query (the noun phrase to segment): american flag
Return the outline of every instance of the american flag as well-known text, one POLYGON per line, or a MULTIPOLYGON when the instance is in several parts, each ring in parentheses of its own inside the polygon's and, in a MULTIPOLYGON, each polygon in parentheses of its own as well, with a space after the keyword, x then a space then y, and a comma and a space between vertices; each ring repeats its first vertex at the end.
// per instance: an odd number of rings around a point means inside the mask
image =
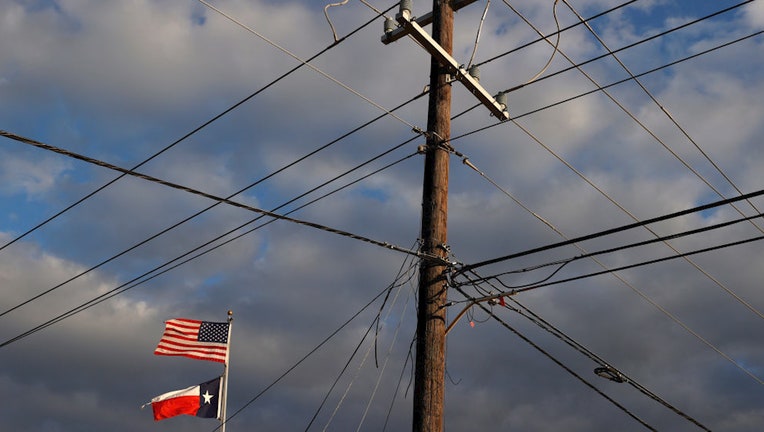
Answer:
POLYGON ((168 319, 163 335, 154 352, 155 355, 182 356, 200 360, 205 360, 225 363, 227 359, 229 322, 208 322, 182 318, 168 319))

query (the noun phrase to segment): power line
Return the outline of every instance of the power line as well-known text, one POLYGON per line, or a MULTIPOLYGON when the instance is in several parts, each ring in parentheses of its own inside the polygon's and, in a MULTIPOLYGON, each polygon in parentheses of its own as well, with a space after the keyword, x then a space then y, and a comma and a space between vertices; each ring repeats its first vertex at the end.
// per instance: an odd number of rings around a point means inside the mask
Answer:
MULTIPOLYGON (((700 52, 674 61, 643 72, 634 76, 639 77, 648 75, 709 53, 764 34, 764 29, 716 46, 700 52)), ((516 120, 533 115, 538 113, 592 94, 597 93, 615 86, 631 81, 631 77, 622 79, 586 92, 558 101, 513 117, 511 118, 516 120)), ((453 142, 498 126, 504 125, 506 122, 496 122, 453 137, 448 141, 453 142)), ((466 113, 481 105, 475 105, 452 117, 456 118, 466 113)))
MULTIPOLYGON (((593 252, 586 252, 570 258, 558 260, 544 264, 536 265, 530 268, 526 268, 518 270, 509 271, 489 277, 491 279, 497 279, 501 276, 526 272, 551 266, 566 265, 572 262, 596 256, 608 254, 634 248, 678 238, 685 237, 726 227, 758 218, 764 218, 764 215, 754 215, 740 218, 695 229, 650 239, 625 245, 600 250, 593 252)), ((530 285, 536 285, 535 283, 530 285)), ((506 287, 508 287, 502 283, 506 287)))
MULTIPOLYGON (((415 131, 422 131, 422 129, 405 120, 379 104, 352 88, 315 66, 284 48, 235 18, 210 4, 204 0, 197 0, 201 3, 250 33, 256 36, 270 45, 305 65, 314 71, 377 108, 404 124, 408 126, 415 131)), ((392 5, 386 12, 392 9, 396 5, 392 5)))
MULTIPOLYGON (((541 37, 511 50, 498 55, 481 62, 474 64, 477 66, 481 66, 496 60, 500 58, 518 51, 536 44, 545 40, 545 37, 541 37)), ((633 3, 639 0, 630 0, 626 2, 604 11, 590 17, 585 20, 587 22, 591 21, 608 14, 633 3)), ((581 25, 581 23, 579 22, 558 30, 554 33, 547 36, 556 36, 566 31, 581 25)))
MULTIPOLYGON (((130 171, 135 170, 177 145, 221 118, 298 70, 307 63, 314 60, 335 47, 348 38, 374 22, 378 17, 377 16, 362 25, 349 33, 334 43, 326 47, 308 59, 294 67, 277 78, 205 122, 143 161, 131 168, 130 171)), ((95 195, 123 178, 127 174, 122 174, 81 198, 28 230, 0 247, 0 251, 15 243, 95 195)))
MULTIPOLYGON (((606 371, 614 375, 618 382, 624 382, 636 389, 641 393, 659 403, 690 422, 707 431, 711 430, 691 416, 680 410, 621 371, 614 367, 609 363, 561 330, 538 315, 512 297, 507 298, 517 306, 517 308, 501 302, 500 305, 518 314, 537 326, 555 337, 594 362, 606 369, 606 371)), ((489 281, 479 275, 475 272, 470 272, 479 278, 475 280, 470 279, 470 284, 475 285, 484 280, 492 286, 489 281)), ((476 302, 477 299, 472 298, 472 302, 476 302)))
MULTIPOLYGON (((646 87, 617 56, 594 30, 570 4, 567 0, 563 0, 570 10, 574 13, 590 32, 606 50, 628 74, 649 98, 693 145, 700 153, 714 168, 735 190, 738 194, 742 194, 741 190, 732 180, 692 137, 679 123, 670 113, 646 87)), ((668 149, 668 145, 661 142, 665 147, 692 172, 719 196, 723 198, 725 196, 708 181, 673 151, 668 149)), ((759 232, 764 233, 764 229, 758 226, 755 222, 751 221, 751 223, 759 232)), ((752 202, 746 201, 757 213, 761 213, 752 202)), ((743 217, 744 213, 735 206, 732 205, 743 217)))
MULTIPOLYGON (((557 281, 547 282, 524 288, 514 290, 509 294, 514 294, 537 289, 543 287, 565 283, 593 277, 613 272, 619 271, 660 263, 684 257, 715 251, 758 241, 764 240, 764 235, 760 235, 744 239, 720 244, 713 246, 702 248, 687 252, 684 252, 678 255, 671 255, 660 258, 653 259, 614 268, 607 270, 593 272, 583 275, 562 279, 557 281)), ((764 381, 756 378, 759 383, 764 385, 764 381)))
MULTIPOLYGON (((0 130, 0 135, 28 144, 91 163, 151 182, 189 193, 216 201, 216 205, 223 203, 273 218, 305 226, 377 245, 389 249, 425 258, 421 253, 404 249, 386 242, 382 242, 341 230, 316 223, 293 218, 230 200, 232 196, 238 195, 241 190, 227 197, 221 197, 171 182, 163 180, 144 174, 122 168, 111 164, 78 154, 4 131, 0 130)), ((0 313, 0 317, 44 295, 61 286, 59 285, 12 308, 0 313)), ((101 263, 98 267, 155 238, 168 230, 164 230, 131 248, 101 263)), ((187 218, 184 222, 191 219, 187 218)))
MULTIPOLYGON (((606 274, 609 274, 643 266, 655 264, 689 256, 709 252, 762 240, 764 240, 764 235, 722 244, 711 247, 703 248, 688 252, 684 252, 680 255, 673 255, 632 264, 590 273, 549 282, 545 282, 530 286, 514 289, 491 297, 497 298, 546 287, 580 280, 606 274)), ((736 361, 697 333, 675 317, 664 308, 660 306, 642 294, 641 295, 644 299, 648 301, 656 307, 663 313, 685 329, 687 331, 727 360, 758 383, 764 386, 764 381, 750 370, 736 361)))
MULTIPOLYGON (((112 298, 168 272, 232 242, 261 228, 273 222, 278 219, 272 219, 200 253, 184 260, 180 260, 194 253, 264 217, 262 215, 228 231, 221 235, 151 270, 120 285, 113 289, 98 296, 23 333, 0 344, 1 348, 62 321, 102 302, 112 298), (169 266, 177 261, 181 261, 176 264, 169 266)), ((418 153, 414 153, 389 164, 341 187, 337 188, 286 213, 290 214, 300 210, 314 203, 408 159, 418 153)), ((316 190, 346 175, 357 168, 354 168, 297 197, 275 208, 275 211, 316 190)), ((409 140, 378 156, 378 158, 410 141, 409 140)), ((92 268, 76 276, 81 276, 92 270, 92 268)), ((50 290, 59 288, 62 284, 50 290)))
MULTIPOLYGON (((628 109, 606 90, 603 89, 603 93, 630 118, 662 146, 691 172, 722 198, 725 197, 701 175, 685 161, 628 109)), ((577 175, 636 222, 638 218, 574 167, 536 137, 526 128, 519 124, 516 119, 510 120, 530 137, 577 175)), ((684 257, 685 261, 752 312, 764 320, 764 315, 756 308, 688 257, 684 257)), ((600 84, 581 68, 577 66, 577 68, 595 87, 600 88, 600 84)), ((539 30, 523 16, 519 15, 534 31, 543 36, 539 30)), ((681 252, 668 242, 663 243, 677 254, 681 252)), ((574 64, 573 60, 555 47, 565 59, 574 64)), ((649 228, 644 228, 658 238, 658 234, 649 228)), ((630 76, 636 80, 635 76, 627 69, 630 76)), ((744 215, 738 208, 732 205, 740 214, 744 215)), ((760 233, 764 231, 759 228, 760 233)), ((583 18, 579 19, 583 23, 583 18)), ((755 222, 751 221, 756 227, 755 222)))
MULTIPOLYGON (((744 1, 699 18, 689 21, 685 23, 658 33, 614 50, 611 52, 614 54, 627 50, 691 26, 734 10, 756 0, 744 0, 744 1)), ((539 82, 567 72, 608 57, 612 54, 605 53, 579 63, 564 68, 534 80, 533 83, 539 82)), ((633 0, 606 11, 593 17, 583 19, 578 22, 563 29, 562 32, 580 25, 586 25, 595 18, 597 18, 638 0, 633 0)), ((512 53, 536 43, 546 41, 549 36, 556 35, 557 32, 545 37, 537 31, 541 36, 532 42, 515 49, 509 51, 501 55, 487 60, 478 64, 481 65, 488 63, 501 57, 512 53)), ((521 13, 506 1, 503 2, 516 14, 527 23, 529 23, 521 13)), ((527 83, 522 85, 509 88, 503 92, 513 92, 531 83, 527 83)))
POLYGON ((308 431, 318 416, 321 410, 341 378, 344 374, 360 348, 362 344, 371 331, 375 324, 379 327, 382 311, 391 292, 394 288, 399 288, 399 292, 401 287, 408 283, 412 277, 411 270, 416 267, 416 262, 412 262, 404 271, 408 260, 404 260, 402 263, 394 280, 387 288, 387 293, 374 319, 352 353, 342 369, 330 387, 316 411, 304 431, 308 431), (406 275, 406 280, 401 279, 406 275))
MULTIPOLYGON (((311 356, 316 353, 319 349, 333 338, 364 311, 390 289, 389 285, 382 290, 364 306, 325 338, 305 355, 294 364, 288 368, 277 378, 232 414, 227 417, 226 422, 230 422, 235 417, 248 407, 298 367, 311 356)), ((211 431, 212 432, 219 430, 222 424, 211 431)))
MULTIPOLYGON (((83 272, 27 301, 7 311, 0 313, 0 317, 11 311, 56 289, 88 273, 141 246, 215 207, 224 201, 217 201, 216 203, 180 221, 123 251, 105 260, 83 272)), ((229 199, 259 184, 268 179, 346 138, 386 116, 386 114, 381 114, 376 117, 290 163, 225 198, 229 199)), ((128 175, 131 170, 125 170, 98 160, 74 153, 5 131, 0 130, 0 135, 13 140, 67 156, 93 164, 123 172, 122 176, 128 175)), ((417 137, 413 137, 361 165, 355 168, 359 168, 413 141, 417 137)), ((424 96, 427 92, 423 92, 392 109, 397 110, 424 96)), ((328 182, 287 203, 290 203, 308 194, 329 183, 328 182)), ((347 172, 346 174, 356 170, 354 169, 347 172)))
POLYGON ((541 252, 613 234, 624 231, 687 215, 700 212, 729 204, 735 202, 749 199, 764 195, 764 189, 735 197, 725 199, 683 210, 613 228, 559 242, 483 261, 463 266, 455 271, 455 276, 484 266, 541 252))
MULTIPOLYGON (((733 40, 662 65, 627 78, 616 81, 577 95, 512 117, 515 120, 538 113, 563 104, 610 88, 659 71, 707 54, 761 35, 764 29, 733 40)), ((617 53, 689 26, 744 5, 754 0, 747 0, 743 2, 712 14, 695 20, 633 43, 612 51, 617 53)), ((570 66, 536 79, 533 83, 536 83, 607 57, 610 54, 603 54, 587 60, 570 66)), ((465 137, 503 124, 503 122, 497 122, 461 135, 452 137, 451 142, 465 137)), ((456 115, 452 119, 457 118, 477 108, 481 104, 476 104, 456 115)), ((525 85, 505 89, 504 92, 510 92, 518 90, 525 85)), ((544 41, 543 37, 534 42, 544 41)))
MULTIPOLYGON (((480 308, 506 329, 513 333, 540 353, 556 364, 572 376, 607 400, 609 402, 641 424, 649 430, 656 431, 656 429, 618 402, 613 399, 551 354, 532 341, 513 327, 497 316, 489 309, 480 303, 476 303, 480 308)), ((456 289, 467 298, 471 297, 457 287, 456 289)))

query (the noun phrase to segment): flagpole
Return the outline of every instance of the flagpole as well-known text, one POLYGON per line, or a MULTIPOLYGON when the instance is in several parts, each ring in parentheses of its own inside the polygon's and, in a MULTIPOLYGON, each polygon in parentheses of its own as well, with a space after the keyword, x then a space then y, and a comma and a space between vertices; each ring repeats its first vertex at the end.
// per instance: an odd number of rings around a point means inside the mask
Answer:
POLYGON ((225 432, 227 419, 226 414, 227 401, 228 383, 228 375, 230 352, 231 331, 232 329, 233 313, 230 309, 228 312, 228 322, 229 326, 228 331, 228 337, 223 376, 223 385, 222 394, 220 400, 221 404, 220 417, 221 424, 220 431, 225 432))

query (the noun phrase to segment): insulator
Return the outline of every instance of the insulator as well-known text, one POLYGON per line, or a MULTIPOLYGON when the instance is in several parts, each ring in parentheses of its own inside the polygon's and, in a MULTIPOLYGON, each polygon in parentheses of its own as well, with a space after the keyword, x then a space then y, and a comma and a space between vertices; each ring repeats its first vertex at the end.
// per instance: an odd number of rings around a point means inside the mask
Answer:
POLYGON ((501 92, 497 94, 496 98, 495 98, 497 103, 501 105, 505 108, 508 106, 507 103, 507 93, 505 92, 501 92))
POLYGON ((386 18, 384 22, 384 33, 387 34, 392 32, 396 28, 396 24, 394 20, 391 18, 386 18))
POLYGON ((399 10, 402 15, 404 11, 404 10, 409 12, 409 14, 411 14, 413 7, 413 1, 411 0, 401 0, 399 6, 399 10))
POLYGON ((472 65, 468 70, 469 75, 478 82, 480 79, 480 71, 478 66, 476 65, 472 65))

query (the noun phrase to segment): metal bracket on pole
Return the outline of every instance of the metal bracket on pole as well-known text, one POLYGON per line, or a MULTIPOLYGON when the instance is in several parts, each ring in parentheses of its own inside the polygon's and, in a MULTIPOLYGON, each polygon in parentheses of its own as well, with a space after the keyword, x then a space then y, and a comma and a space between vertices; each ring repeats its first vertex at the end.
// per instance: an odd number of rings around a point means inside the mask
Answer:
POLYGON ((428 52, 440 62, 442 66, 447 68, 449 73, 464 85, 481 103, 487 107, 494 116, 500 120, 504 121, 509 119, 509 114, 505 104, 500 103, 481 86, 478 81, 469 74, 467 70, 463 69, 450 54, 449 54, 419 25, 418 20, 412 20, 411 12, 407 9, 403 9, 396 15, 396 19, 407 35, 408 33, 423 46, 428 52))

